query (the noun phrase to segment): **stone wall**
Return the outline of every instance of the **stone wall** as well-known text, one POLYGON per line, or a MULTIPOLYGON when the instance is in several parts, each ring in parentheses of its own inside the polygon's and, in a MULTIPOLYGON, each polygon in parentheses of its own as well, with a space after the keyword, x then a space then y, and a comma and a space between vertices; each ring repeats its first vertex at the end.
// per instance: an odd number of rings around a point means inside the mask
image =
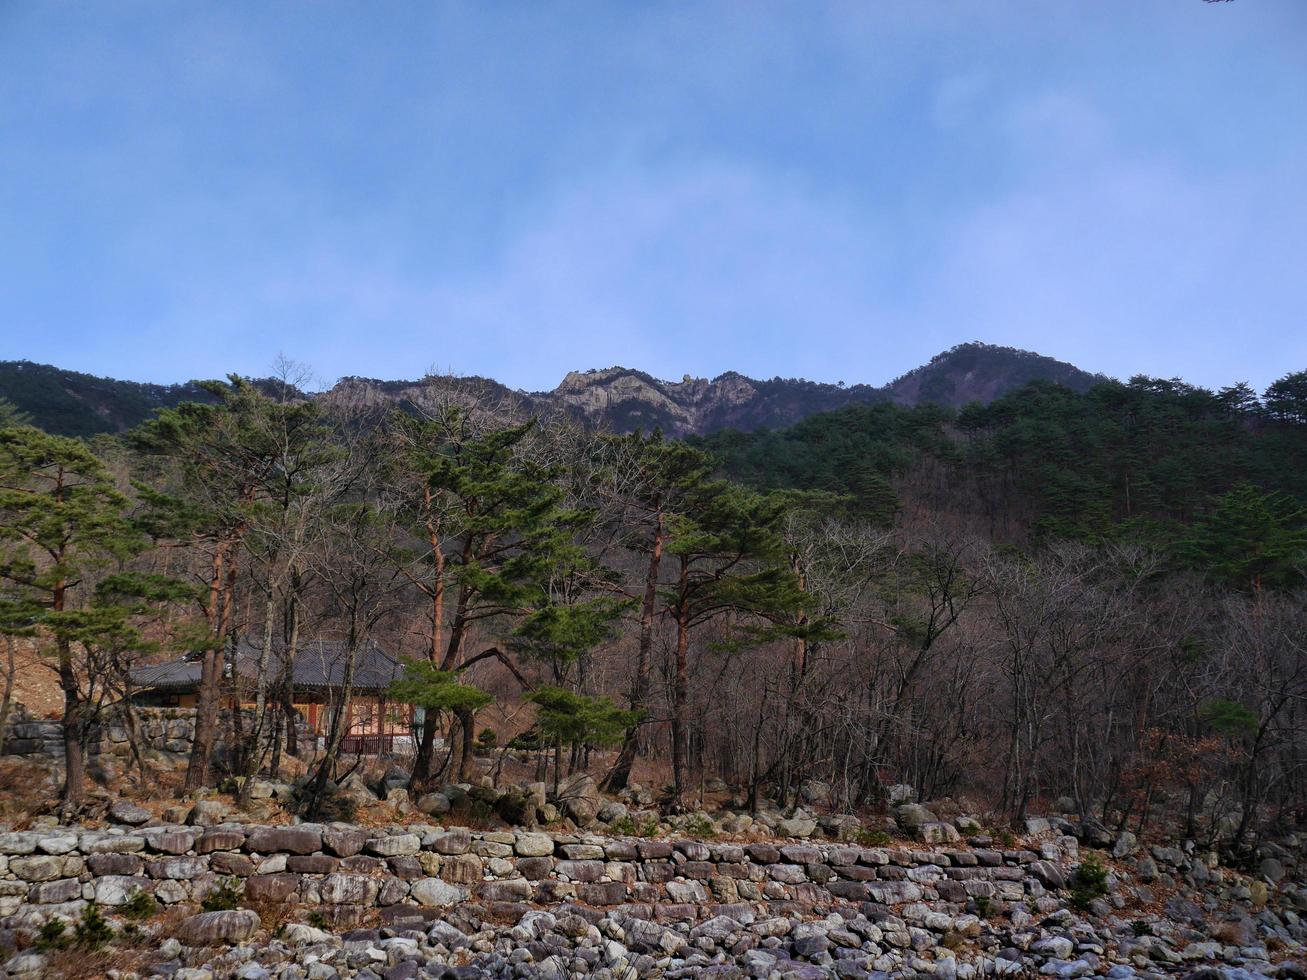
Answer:
POLYGON ((165 904, 195 903, 226 881, 234 878, 247 899, 318 906, 331 921, 347 922, 368 908, 380 909, 383 919, 432 918, 437 910, 472 901, 505 918, 521 914, 530 906, 572 902, 601 907, 622 907, 649 919, 693 919, 766 905, 774 912, 862 903, 946 902, 961 908, 971 898, 984 898, 996 908, 1010 902, 1058 905, 1047 891, 1064 886, 1064 864, 1077 858, 1077 841, 1066 837, 1043 843, 1040 851, 983 849, 915 850, 837 845, 672 841, 414 826, 382 831, 347 825, 248 826, 222 823, 208 828, 174 825, 96 830, 61 828, 0 834, 0 929, 30 929, 52 915, 76 918, 89 900, 111 908, 123 904, 139 889, 165 904))
MULTIPOLYGON (((189 755, 193 741, 196 721, 196 709, 173 707, 136 707, 135 713, 140 732, 142 752, 158 761, 173 761, 189 755)), ((4 754, 63 761, 63 721, 31 718, 19 704, 6 725, 4 754)), ((106 722, 94 728, 89 745, 89 756, 111 755, 123 761, 131 755, 127 726, 115 709, 109 709, 106 722)), ((230 711, 220 712, 219 728, 220 736, 230 730, 230 711)), ((299 729, 301 744, 311 744, 307 726, 301 723, 299 729)), ((244 714, 248 731, 254 724, 254 714, 247 710, 244 714)), ((222 750, 221 738, 218 749, 222 750)))

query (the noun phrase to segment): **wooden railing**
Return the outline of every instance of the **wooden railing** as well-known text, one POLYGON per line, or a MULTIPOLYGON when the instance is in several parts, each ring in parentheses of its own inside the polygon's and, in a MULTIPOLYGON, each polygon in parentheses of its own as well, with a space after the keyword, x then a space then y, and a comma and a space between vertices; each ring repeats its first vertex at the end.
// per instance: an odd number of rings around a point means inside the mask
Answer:
POLYGON ((348 755, 378 755, 389 754, 394 751, 395 734, 351 734, 343 737, 340 750, 341 754, 348 755))

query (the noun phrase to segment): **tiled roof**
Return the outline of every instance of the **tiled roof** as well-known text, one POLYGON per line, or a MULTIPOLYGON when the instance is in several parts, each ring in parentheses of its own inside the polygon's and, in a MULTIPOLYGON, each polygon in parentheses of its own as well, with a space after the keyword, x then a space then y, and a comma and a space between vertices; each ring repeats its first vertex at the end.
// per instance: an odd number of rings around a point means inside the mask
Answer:
MULTIPOLYGON (((347 646, 343 641, 319 640, 302 644, 294 659, 291 682, 295 688, 327 690, 341 686, 346 668, 347 646)), ((130 673, 133 686, 140 689, 190 690, 198 687, 201 673, 201 655, 191 654, 175 660, 133 669, 130 673)), ((353 685, 354 691, 382 691, 404 673, 403 662, 370 642, 358 651, 355 663, 353 685)), ((252 681, 257 678, 262 649, 260 639, 246 635, 238 641, 235 656, 236 670, 240 677, 252 681)), ((275 648, 268 668, 271 678, 279 677, 284 665, 283 653, 275 648)))

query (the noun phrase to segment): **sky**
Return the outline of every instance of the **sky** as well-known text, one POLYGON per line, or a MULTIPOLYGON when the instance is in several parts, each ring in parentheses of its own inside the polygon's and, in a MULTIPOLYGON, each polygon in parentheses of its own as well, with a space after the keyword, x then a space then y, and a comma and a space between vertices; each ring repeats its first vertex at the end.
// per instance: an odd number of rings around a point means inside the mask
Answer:
POLYGON ((411 379, 431 370, 486 375, 527 390, 551 389, 570 370, 623 365, 668 378, 721 372, 881 384, 956 343, 977 340, 1035 350, 1117 378, 1142 373, 1217 387, 1243 380, 1259 387, 1307 363, 1307 3, 1302 0, 1002 0, 853 0, 842 2, 230 2, 0 0, 0 355, 145 382, 266 372, 279 353, 307 364, 325 384, 345 375, 411 379))

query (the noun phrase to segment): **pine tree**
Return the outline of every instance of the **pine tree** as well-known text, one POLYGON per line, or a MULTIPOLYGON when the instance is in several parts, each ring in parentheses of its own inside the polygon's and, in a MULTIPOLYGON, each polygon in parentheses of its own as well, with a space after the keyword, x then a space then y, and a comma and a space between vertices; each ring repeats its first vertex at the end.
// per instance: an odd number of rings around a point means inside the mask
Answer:
MULTIPOLYGON (((432 557, 439 553, 426 594, 438 605, 432 629, 447 631, 438 670, 458 673, 480 660, 493 657, 515 669, 501 648, 492 646, 470 657, 466 648, 472 628, 490 621, 520 622, 549 602, 548 582, 562 570, 584 566, 589 560, 573 540, 574 532, 592 516, 565 504, 555 470, 532 458, 526 448, 536 423, 469 425, 466 409, 448 405, 411 438, 409 469, 420 474, 424 505, 418 517, 422 524, 433 511, 426 507, 426 500, 439 500, 440 523, 432 529, 432 557), (452 616, 443 609, 452 600, 452 616)), ((436 717, 431 713, 425 719, 410 785, 422 789, 436 775, 432 770, 436 717)), ((458 772, 461 779, 471 776, 475 738, 475 706, 456 708, 461 736, 458 772)))
POLYGON ((197 702, 195 735, 184 786, 191 791, 208 784, 222 695, 224 648, 232 640, 233 610, 242 542, 251 529, 257 509, 269 498, 270 488, 282 482, 284 428, 273 423, 275 403, 247 380, 234 375, 227 382, 207 381, 201 386, 216 398, 213 403, 188 402, 162 410, 130 436, 133 446, 146 457, 163 461, 162 471, 152 474, 154 486, 141 482, 137 487, 152 509, 145 525, 155 537, 170 537, 207 551, 206 591, 201 606, 210 631, 205 644, 197 702))
POLYGON ((141 550, 146 542, 126 518, 127 498, 118 490, 105 466, 79 440, 49 435, 29 426, 0 429, 0 576, 17 591, 5 604, 6 618, 49 638, 64 700, 65 754, 64 801, 75 808, 83 799, 85 780, 84 734, 91 720, 78 669, 79 645, 97 642, 118 627, 120 615, 90 609, 95 577, 141 550))
POLYGON ((683 798, 687 761, 690 638, 693 632, 712 620, 727 622, 727 645, 737 648, 763 642, 780 634, 773 622, 785 611, 800 608, 806 599, 787 558, 779 529, 786 508, 780 497, 766 497, 722 481, 700 486, 685 508, 669 522, 670 536, 667 551, 676 569, 675 580, 661 592, 665 611, 675 624, 675 668, 672 695, 671 737, 675 796, 678 802, 683 798))

